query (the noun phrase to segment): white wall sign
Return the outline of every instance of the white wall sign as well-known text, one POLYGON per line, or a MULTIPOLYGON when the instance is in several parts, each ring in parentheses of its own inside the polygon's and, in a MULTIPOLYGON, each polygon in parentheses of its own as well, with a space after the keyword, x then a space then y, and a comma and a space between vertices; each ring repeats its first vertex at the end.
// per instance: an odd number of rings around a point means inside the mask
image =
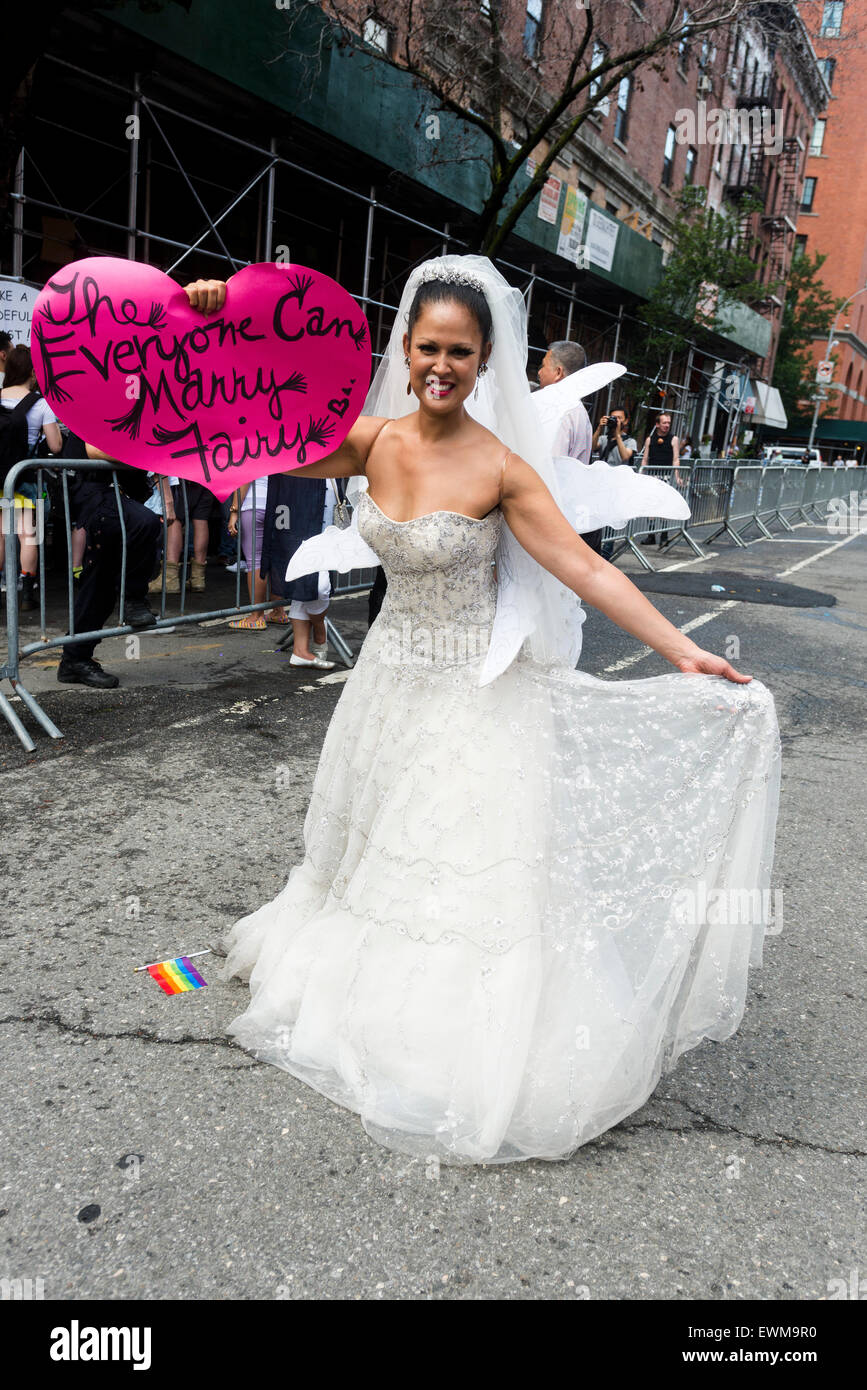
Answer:
POLYGON ((610 272, 612 268, 619 230, 619 223, 608 218, 595 209, 591 209, 588 217, 586 237, 588 262, 610 272))
POLYGON ((41 289, 4 277, 0 277, 0 332, 9 333, 14 345, 23 344, 29 347, 33 307, 41 289))

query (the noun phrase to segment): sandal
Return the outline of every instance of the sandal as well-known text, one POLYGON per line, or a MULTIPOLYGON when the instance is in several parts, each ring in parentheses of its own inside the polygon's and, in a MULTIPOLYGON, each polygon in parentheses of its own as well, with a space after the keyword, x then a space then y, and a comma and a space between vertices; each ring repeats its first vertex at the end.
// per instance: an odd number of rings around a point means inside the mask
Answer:
POLYGON ((227 626, 232 629, 241 630, 264 630, 266 627, 266 622, 259 612, 256 614, 247 614, 240 618, 229 622, 227 626))
POLYGON ((290 620, 284 610, 279 617, 267 615, 265 619, 266 623, 276 625, 290 625, 290 620))

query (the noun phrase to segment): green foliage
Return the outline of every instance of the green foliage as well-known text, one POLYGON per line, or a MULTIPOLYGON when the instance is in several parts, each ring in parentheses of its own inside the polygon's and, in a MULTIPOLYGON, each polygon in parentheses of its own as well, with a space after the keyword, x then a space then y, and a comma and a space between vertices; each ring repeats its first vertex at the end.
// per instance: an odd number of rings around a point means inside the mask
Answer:
POLYGON ((661 278, 638 315, 648 327, 644 345, 649 359, 680 353, 691 340, 701 345, 714 334, 729 331, 728 306, 735 302, 756 303, 768 293, 767 287, 757 284, 756 264, 751 255, 757 244, 748 227, 752 214, 761 209, 761 204, 745 197, 737 207, 709 208, 706 201, 706 188, 693 186, 682 189, 673 230, 673 248, 661 278))
MULTIPOLYGON (((804 414, 804 406, 798 403, 814 389, 815 372, 812 352, 814 340, 826 338, 833 318, 846 300, 834 298, 818 275, 827 256, 806 253, 794 255, 790 270, 773 379, 773 384, 779 390, 788 418, 804 414)), ((835 408, 833 395, 824 410, 835 408)))

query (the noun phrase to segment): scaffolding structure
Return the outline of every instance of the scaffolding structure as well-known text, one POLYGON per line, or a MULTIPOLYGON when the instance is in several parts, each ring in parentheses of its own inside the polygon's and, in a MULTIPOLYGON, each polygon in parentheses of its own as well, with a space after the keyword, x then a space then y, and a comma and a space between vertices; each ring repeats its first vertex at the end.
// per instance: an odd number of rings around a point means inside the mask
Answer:
MULTIPOLYGON (((73 113, 61 124, 36 102, 34 127, 43 140, 21 149, 12 194, 11 277, 43 283, 45 270, 89 254, 119 255, 156 265, 172 276, 206 274, 223 279, 250 262, 303 259, 301 251, 317 257, 313 263, 340 281, 366 309, 375 356, 381 354, 390 332, 403 281, 413 266, 433 255, 464 251, 466 244, 446 217, 441 222, 418 215, 416 190, 401 204, 400 192, 371 183, 359 188, 287 153, 273 134, 266 144, 167 100, 161 82, 135 73, 128 84, 89 69, 53 52, 45 61, 84 95, 79 108, 96 113, 89 129, 73 113), (79 199, 55 192, 54 184, 64 179, 63 141, 74 140, 78 163, 101 171, 79 199), (159 224, 168 208, 171 225, 159 224)), ((582 341, 590 360, 617 359, 629 334, 640 334, 644 327, 621 302, 615 311, 583 299, 569 270, 559 281, 543 273, 535 261, 523 266, 501 256, 497 266, 524 292, 531 328, 529 371, 534 374, 552 336, 582 341), (563 326, 559 333, 533 333, 538 324, 563 326)), ((681 373, 673 373, 672 354, 657 378, 659 401, 643 400, 631 412, 636 424, 639 409, 666 408, 682 436, 715 415, 711 397, 718 372, 741 365, 714 352, 702 368, 700 350, 691 342, 681 373)), ((607 390, 606 413, 640 382, 629 374, 607 390)))

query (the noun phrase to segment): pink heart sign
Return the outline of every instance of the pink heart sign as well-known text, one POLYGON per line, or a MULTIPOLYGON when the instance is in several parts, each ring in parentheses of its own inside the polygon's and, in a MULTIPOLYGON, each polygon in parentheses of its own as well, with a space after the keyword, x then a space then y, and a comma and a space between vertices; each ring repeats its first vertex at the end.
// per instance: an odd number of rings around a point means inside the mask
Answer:
POLYGON ((44 395, 60 419, 87 442, 129 465, 202 483, 222 501, 239 486, 269 473, 289 471, 327 456, 341 444, 362 408, 370 380, 371 353, 367 323, 356 301, 333 279, 300 265, 263 263, 247 266, 231 278, 222 310, 207 315, 190 307, 184 290, 157 268, 116 258, 89 258, 66 265, 42 290, 33 311, 32 346, 34 369, 44 395))

